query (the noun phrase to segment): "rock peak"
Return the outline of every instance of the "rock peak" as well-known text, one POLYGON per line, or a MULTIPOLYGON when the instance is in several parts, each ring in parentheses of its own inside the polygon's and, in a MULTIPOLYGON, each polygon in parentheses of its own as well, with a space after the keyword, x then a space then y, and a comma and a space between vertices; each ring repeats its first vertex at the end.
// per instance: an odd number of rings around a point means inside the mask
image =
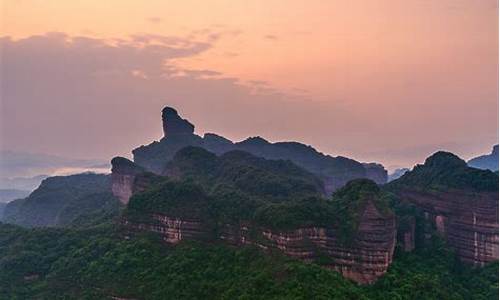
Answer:
POLYGON ((187 120, 180 117, 176 109, 166 106, 162 111, 162 117, 164 137, 166 138, 169 137, 181 135, 189 135, 194 133, 194 125, 187 120))

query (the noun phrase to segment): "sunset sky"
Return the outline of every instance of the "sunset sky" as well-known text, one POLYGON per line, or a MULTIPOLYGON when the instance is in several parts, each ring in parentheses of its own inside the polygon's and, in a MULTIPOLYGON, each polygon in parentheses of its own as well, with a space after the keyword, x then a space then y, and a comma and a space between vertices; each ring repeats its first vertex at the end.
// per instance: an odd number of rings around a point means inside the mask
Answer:
POLYGON ((495 0, 436 0, 234 1, 111 1, 1 0, 1 89, 0 124, 2 149, 45 153, 70 157, 108 159, 117 155, 129 155, 132 148, 161 138, 161 108, 166 105, 176 107, 180 114, 195 124, 197 133, 214 132, 237 141, 257 134, 271 141, 295 140, 311 145, 328 154, 348 156, 361 161, 377 161, 389 168, 411 166, 437 150, 449 150, 466 159, 489 151, 498 141, 498 4, 495 0))

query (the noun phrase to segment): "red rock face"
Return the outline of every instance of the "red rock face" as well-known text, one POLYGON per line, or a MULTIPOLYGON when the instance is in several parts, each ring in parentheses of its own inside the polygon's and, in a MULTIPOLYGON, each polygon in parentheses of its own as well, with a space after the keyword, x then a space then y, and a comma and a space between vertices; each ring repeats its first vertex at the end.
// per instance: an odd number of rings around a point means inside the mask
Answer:
POLYGON ((398 227, 398 240, 402 242, 403 250, 406 252, 410 252, 414 250, 415 248, 415 236, 416 220, 414 216, 412 216, 405 220, 406 226, 403 227, 401 226, 398 227))
POLYGON ((194 240, 201 239, 209 233, 203 223, 199 220, 190 220, 170 217, 159 214, 151 215, 153 222, 149 224, 142 223, 140 224, 131 222, 124 220, 123 224, 133 229, 154 232, 161 234, 167 243, 175 244, 183 240, 194 240))
POLYGON ((133 186, 135 178, 135 175, 126 175, 122 174, 112 173, 111 177, 112 179, 112 191, 113 195, 119 199, 123 204, 127 204, 129 199, 132 195, 133 191, 133 186))
POLYGON ((492 261, 498 260, 498 206, 499 194, 482 192, 478 193, 455 190, 453 191, 429 193, 425 192, 405 190, 399 193, 403 199, 413 203, 428 213, 428 219, 432 222, 436 229, 437 233, 444 237, 450 246, 455 249, 458 255, 462 261, 473 265, 480 266, 492 261))
POLYGON ((119 199, 123 204, 127 204, 131 196, 135 193, 143 191, 150 187, 156 179, 160 178, 159 176, 149 173, 144 172, 144 169, 127 159, 119 157, 115 157, 112 161, 111 187, 113 195, 119 199))
MULTIPOLYGON (((250 244, 255 245, 265 250, 274 249, 279 249, 286 255, 309 262, 321 257, 328 259, 326 266, 339 272, 344 276, 362 284, 372 283, 386 272, 391 263, 396 240, 396 228, 394 216, 386 217, 381 215, 370 200, 365 208, 356 234, 351 244, 345 246, 339 241, 338 234, 335 229, 314 227, 297 229, 290 231, 275 231, 264 228, 253 228, 250 224, 233 225, 225 224, 221 229, 217 237, 233 245, 241 245, 250 244)), ((152 231, 162 234, 167 243, 176 243, 184 239, 200 239, 210 234, 209 229, 199 220, 188 220, 156 214, 152 216, 155 224, 133 224, 125 220, 125 224, 135 229, 152 231)))
POLYGON ((134 185, 136 176, 145 171, 141 167, 137 166, 132 162, 125 158, 120 157, 116 157, 111 160, 112 166, 112 173, 111 177, 112 185, 112 191, 113 195, 119 199, 122 203, 127 204, 129 199, 132 195, 134 191, 134 185))

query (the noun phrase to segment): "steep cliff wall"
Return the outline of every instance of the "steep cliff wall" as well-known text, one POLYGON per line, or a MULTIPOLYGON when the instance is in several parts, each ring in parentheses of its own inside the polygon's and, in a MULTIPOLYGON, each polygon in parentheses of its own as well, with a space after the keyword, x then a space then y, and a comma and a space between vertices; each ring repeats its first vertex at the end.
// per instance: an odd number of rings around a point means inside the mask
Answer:
MULTIPOLYGON (((235 215, 228 218, 228 208, 220 206, 227 202, 206 195, 189 181, 185 183, 168 182, 164 185, 138 194, 132 198, 124 215, 123 223, 131 229, 151 231, 162 235, 166 242, 175 244, 183 240, 220 240, 232 245, 254 245, 268 251, 273 249, 282 251, 286 255, 309 262, 313 261, 339 272, 346 277, 363 284, 371 283, 384 274, 391 263, 396 240, 396 223, 394 214, 384 205, 384 199, 375 183, 365 180, 359 180, 350 183, 338 192, 330 202, 324 202, 323 210, 332 212, 320 217, 305 216, 301 223, 290 219, 286 224, 260 218, 251 212, 246 219, 237 219, 235 215), (234 222, 228 223, 231 218, 234 222)), ((306 212, 311 208, 314 214, 323 213, 306 202, 317 201, 310 199, 304 202, 305 207, 294 205, 287 209, 281 209, 270 214, 271 220, 276 213, 287 215, 306 212)), ((263 204, 266 210, 278 209, 263 204)), ((238 211, 237 206, 229 209, 238 211)))
POLYGON ((145 171, 146 170, 133 162, 125 158, 119 157, 112 158, 111 190, 114 196, 120 200, 123 204, 127 204, 131 196, 135 193, 143 191, 164 179, 164 177, 145 171))
POLYGON ((207 239, 211 233, 205 225, 202 220, 196 219, 190 219, 166 216, 161 214, 151 214, 149 222, 142 223, 132 222, 125 218, 122 223, 132 229, 154 232, 161 234, 165 242, 175 244, 183 240, 198 240, 207 239))
POLYGON ((123 223, 133 229, 150 231, 161 234, 166 242, 175 244, 183 240, 198 240, 210 237, 222 240, 233 245, 255 245, 265 250, 278 249, 287 255, 307 262, 321 261, 324 266, 336 270, 346 277, 363 284, 372 283, 385 273, 392 261, 396 238, 396 229, 394 216, 387 217, 379 213, 373 203, 369 202, 363 212, 359 227, 352 241, 347 245, 339 240, 339 233, 333 228, 313 227, 303 228, 287 231, 277 231, 249 224, 241 225, 235 225, 225 224, 215 233, 200 220, 194 219, 187 219, 157 214, 151 214, 151 222, 143 223, 135 223, 125 219, 123 223))
MULTIPOLYGON (((388 184, 386 188, 392 190, 398 197, 400 203, 409 203, 417 209, 424 237, 429 235, 433 232, 447 240, 448 244, 454 249, 462 261, 477 266, 482 266, 489 262, 498 260, 498 207, 499 196, 498 191, 498 175, 488 170, 481 170, 469 167, 465 162, 451 153, 443 152, 438 152, 427 158, 423 165, 418 165, 411 171, 406 173, 400 178, 388 184)), ((411 238, 415 239, 415 231, 408 227, 405 229, 408 248, 411 248, 411 238)), ((406 217, 410 214, 404 213, 402 217, 406 217)))
POLYGON ((427 219, 435 229, 437 233, 444 237, 452 248, 455 249, 461 260, 467 263, 480 266, 492 261, 498 260, 498 244, 499 240, 498 235, 498 193, 480 193, 468 192, 461 190, 452 190, 444 192, 425 192, 413 190, 402 190, 399 195, 404 200, 409 201, 426 212, 427 219))
POLYGON ((111 185, 113 195, 119 199, 123 204, 127 204, 129 199, 132 195, 134 191, 134 185, 135 179, 137 175, 143 173, 145 170, 127 159, 122 157, 114 157, 111 162, 112 166, 111 185))

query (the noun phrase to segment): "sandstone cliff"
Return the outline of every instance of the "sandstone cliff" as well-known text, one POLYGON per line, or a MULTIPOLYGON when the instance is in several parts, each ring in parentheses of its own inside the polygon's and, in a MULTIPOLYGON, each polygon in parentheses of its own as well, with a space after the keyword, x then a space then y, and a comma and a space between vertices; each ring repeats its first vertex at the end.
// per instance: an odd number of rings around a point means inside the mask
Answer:
MULTIPOLYGON (((428 223, 435 233, 445 238, 450 246, 455 250, 462 261, 475 265, 481 266, 489 262, 498 260, 498 176, 492 172, 479 170, 467 167, 464 161, 450 153, 438 152, 427 159, 424 165, 420 165, 387 186, 398 195, 400 201, 410 203, 425 215, 422 222, 428 223)), ((415 237, 415 224, 412 228, 405 228, 405 248, 410 249, 415 237)))
POLYGON ((112 168, 112 192, 122 203, 126 204, 134 191, 134 183, 137 175, 144 173, 145 169, 139 166, 127 159, 122 157, 116 157, 111 160, 112 168))
MULTIPOLYGON (((338 271, 345 277, 359 283, 366 284, 372 283, 385 273, 392 261, 396 238, 395 216, 388 217, 381 214, 370 201, 363 211, 359 228, 351 245, 345 245, 340 242, 339 234, 334 228, 316 227, 299 228, 291 231, 281 231, 260 227, 255 228, 250 224, 237 226, 232 224, 224 224, 215 238, 225 241, 233 245, 255 245, 264 250, 278 249, 288 256, 309 262, 317 261, 324 266, 338 271)), ((159 214, 151 214, 149 222, 140 223, 124 219, 123 224, 133 229, 150 231, 161 234, 165 242, 174 244, 184 240, 197 240, 210 239, 212 232, 202 220, 181 218, 159 214)))
POLYGON ((394 216, 382 198, 378 187, 371 181, 355 181, 339 191, 330 202, 315 196, 320 194, 314 178, 307 172, 285 162, 264 160, 243 152, 230 152, 218 157, 199 148, 186 148, 177 154, 172 162, 168 164, 165 174, 174 179, 152 187, 132 197, 124 216, 123 223, 130 229, 151 231, 162 235, 166 242, 175 243, 185 240, 221 240, 233 245, 253 244, 267 251, 276 249, 292 257, 306 261, 314 261, 338 271, 348 278, 360 283, 371 283, 384 274, 392 261, 396 238, 396 224, 394 216), (301 195, 308 197, 303 200, 292 200, 301 195), (267 187, 264 181, 259 183, 261 179, 272 184, 267 187), (193 185, 192 180, 203 185, 193 185), (192 181, 184 182, 185 177, 192 181))

